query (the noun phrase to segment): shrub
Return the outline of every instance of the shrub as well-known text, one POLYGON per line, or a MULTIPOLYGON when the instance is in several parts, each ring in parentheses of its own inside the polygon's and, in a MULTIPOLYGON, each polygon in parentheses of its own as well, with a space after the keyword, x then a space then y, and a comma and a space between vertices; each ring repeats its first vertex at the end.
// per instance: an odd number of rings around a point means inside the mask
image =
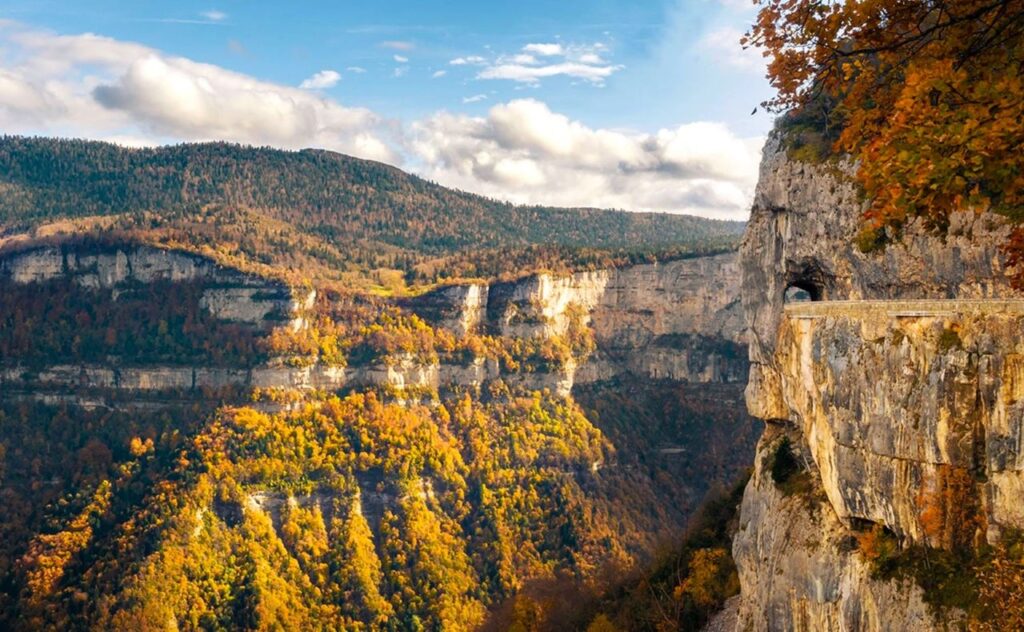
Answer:
POLYGON ((951 329, 944 329, 938 339, 937 346, 939 351, 945 353, 955 348, 959 349, 963 347, 962 341, 958 333, 955 329, 949 328, 951 329))
POLYGON ((864 254, 869 254, 884 249, 887 243, 887 239, 884 229, 866 226, 858 232, 855 238, 855 244, 859 251, 864 254))

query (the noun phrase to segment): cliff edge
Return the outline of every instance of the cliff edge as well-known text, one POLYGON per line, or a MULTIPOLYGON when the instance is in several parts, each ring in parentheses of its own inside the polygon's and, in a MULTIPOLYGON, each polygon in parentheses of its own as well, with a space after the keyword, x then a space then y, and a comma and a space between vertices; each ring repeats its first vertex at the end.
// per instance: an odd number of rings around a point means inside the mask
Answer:
POLYGON ((754 474, 744 496, 734 550, 742 587, 738 630, 932 630, 964 617, 954 608, 945 610, 910 577, 886 578, 875 570, 860 544, 863 535, 879 528, 903 549, 924 545, 943 548, 947 543, 924 523, 928 503, 958 475, 964 479, 962 502, 977 513, 975 540, 992 544, 1024 525, 1024 463, 1021 446, 1024 412, 1021 369, 1024 305, 1005 279, 1000 249, 1009 229, 998 215, 955 212, 944 239, 911 224, 900 242, 876 252, 861 252, 855 245, 862 207, 847 163, 811 165, 789 159, 778 131, 766 145, 750 221, 741 249, 742 298, 748 329, 751 371, 746 393, 748 411, 768 424, 757 450, 754 474), (800 291, 810 302, 786 302, 800 291))

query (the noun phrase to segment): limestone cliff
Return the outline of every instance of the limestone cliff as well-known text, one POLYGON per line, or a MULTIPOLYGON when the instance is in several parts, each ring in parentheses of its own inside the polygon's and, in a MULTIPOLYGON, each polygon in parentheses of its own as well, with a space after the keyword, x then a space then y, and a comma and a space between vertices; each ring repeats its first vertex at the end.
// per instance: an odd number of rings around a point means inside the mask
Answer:
POLYGON ((0 280, 20 284, 40 283, 65 278, 83 287, 110 290, 115 299, 117 294, 139 284, 148 284, 158 281, 178 282, 197 281, 203 284, 202 307, 219 319, 262 325, 285 319, 297 318, 300 311, 309 307, 315 297, 311 292, 304 292, 252 275, 219 265, 209 259, 184 252, 139 245, 107 246, 78 246, 66 245, 31 248, 0 257, 0 280))
MULTIPOLYGON (((171 364, 128 356, 108 356, 77 363, 56 357, 30 365, 10 360, 0 364, 0 382, 9 394, 38 395, 63 391, 151 393, 230 389, 271 388, 331 390, 376 386, 429 388, 481 385, 496 378, 532 390, 546 389, 567 396, 575 384, 601 382, 625 374, 690 383, 741 383, 747 371, 739 303, 739 272, 735 253, 558 276, 543 273, 511 283, 450 285, 401 304, 460 336, 480 331, 508 338, 546 338, 563 334, 573 319, 592 329, 597 348, 582 365, 574 361, 552 371, 504 373, 496 361, 484 358, 426 360, 411 355, 349 366, 295 365, 276 359, 254 365, 180 361, 171 364)), ((90 290, 90 300, 114 302, 151 284, 194 284, 199 290, 198 307, 216 320, 263 332, 279 325, 302 328, 316 294, 228 268, 193 254, 138 245, 76 245, 32 247, 0 257, 0 282, 19 287, 57 288, 46 284, 66 283, 90 290)))
POLYGON ((944 241, 911 224, 902 240, 880 252, 862 253, 853 245, 862 207, 844 166, 803 164, 789 159, 777 134, 767 142, 750 222, 741 250, 742 296, 749 332, 751 372, 747 390, 748 409, 770 425, 758 449, 757 469, 745 495, 734 550, 741 577, 740 629, 872 630, 937 628, 936 614, 922 607, 920 591, 912 582, 882 582, 871 579, 852 536, 865 525, 880 524, 907 544, 926 541, 918 498, 936 485, 944 466, 973 472, 988 530, 979 536, 995 542, 1004 529, 1024 527, 1021 444, 1024 409, 1019 402, 1024 302, 1017 301, 1003 274, 999 246, 1009 229, 998 216, 957 213, 944 241), (784 495, 764 472, 782 433, 791 435, 822 502, 814 509, 784 495), (804 289, 817 302, 784 304, 788 288, 804 289))
POLYGON ((433 323, 458 333, 481 331, 520 338, 545 337, 564 333, 572 318, 583 318, 594 332, 597 351, 581 366, 570 368, 562 386, 606 380, 626 373, 652 378, 691 382, 742 382, 747 366, 742 354, 743 326, 739 300, 739 271, 735 253, 563 275, 540 274, 512 282, 448 286, 406 303, 410 308, 433 323))

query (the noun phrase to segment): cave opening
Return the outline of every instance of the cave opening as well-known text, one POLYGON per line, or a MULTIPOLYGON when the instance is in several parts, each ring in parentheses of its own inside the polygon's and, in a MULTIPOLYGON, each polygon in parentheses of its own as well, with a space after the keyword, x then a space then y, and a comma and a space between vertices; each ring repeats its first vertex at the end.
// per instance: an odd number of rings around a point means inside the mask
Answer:
POLYGON ((786 288, 784 292, 783 301, 786 304, 806 302, 814 302, 822 300, 822 293, 820 289, 813 284, 807 283, 790 283, 786 288))
POLYGON ((827 292, 826 288, 830 286, 831 277, 817 261, 805 261, 789 274, 783 294, 783 300, 785 304, 801 302, 815 302, 827 300, 827 292))

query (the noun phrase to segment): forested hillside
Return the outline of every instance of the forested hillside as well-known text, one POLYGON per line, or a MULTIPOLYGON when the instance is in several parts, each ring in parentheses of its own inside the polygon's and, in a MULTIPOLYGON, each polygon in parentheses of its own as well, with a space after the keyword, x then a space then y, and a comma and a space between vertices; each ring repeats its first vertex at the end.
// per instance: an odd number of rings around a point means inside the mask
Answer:
MULTIPOLYGON (((9 629, 161 629, 169 619, 182 629, 474 629, 490 616, 499 629, 559 629, 556 620, 589 621, 601 595, 653 549, 677 536, 684 517, 707 480, 735 477, 755 434, 753 426, 680 390, 657 385, 659 405, 675 407, 672 418, 644 419, 643 404, 606 388, 589 391, 586 400, 600 411, 586 412, 572 401, 541 393, 504 392, 451 394, 429 405, 406 405, 372 391, 302 403, 295 412, 269 413, 247 406, 222 408, 210 417, 210 407, 126 412, 8 403, 0 408, 0 471, 5 509, 0 526, 0 626, 9 629), (701 443, 733 456, 723 460, 660 455, 644 443, 654 436, 701 443)), ((689 595, 679 595, 669 604, 695 616, 689 595)), ((696 604, 704 613, 719 601, 696 604)))
POLYGON ((736 245, 743 224, 684 216, 600 210, 517 206, 438 186, 389 166, 320 150, 294 152, 217 143, 134 149, 93 141, 5 137, 0 142, 0 244, 14 236, 125 231, 148 240, 189 247, 225 257, 236 265, 272 265, 327 279, 373 279, 383 285, 398 285, 396 275, 414 283, 461 276, 489 277, 541 268, 572 268, 727 249, 736 245))
POLYGON ((291 152, 214 144, 136 150, 102 143, 7 137, 0 144, 0 619, 3 630, 554 630, 635 621, 637 629, 685 629, 701 622, 735 590, 735 569, 724 552, 725 520, 715 534, 678 548, 701 501, 744 473, 758 429, 746 416, 736 375, 722 367, 745 355, 732 323, 738 288, 732 254, 609 273, 534 276, 507 283, 455 283, 421 295, 426 285, 455 279, 524 277, 541 269, 556 271, 688 258, 733 248, 741 225, 688 217, 515 206, 440 187, 387 166, 320 151, 291 152), (641 597, 649 584, 669 592, 649 602, 641 597), (656 354, 646 362, 626 361, 649 347, 656 354), (666 613, 655 618, 636 614, 656 606, 666 613))

